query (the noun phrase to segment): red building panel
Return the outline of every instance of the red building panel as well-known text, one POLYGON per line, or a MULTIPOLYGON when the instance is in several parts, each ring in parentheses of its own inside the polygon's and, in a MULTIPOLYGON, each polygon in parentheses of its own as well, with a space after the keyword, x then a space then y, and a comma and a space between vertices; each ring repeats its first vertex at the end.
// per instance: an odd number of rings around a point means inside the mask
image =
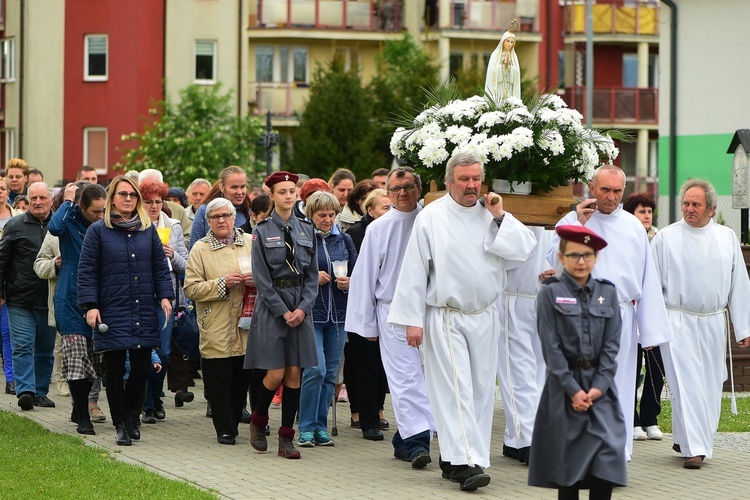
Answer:
MULTIPOLYGON (((65 10, 65 42, 63 172, 65 181, 74 179, 77 170, 84 162, 84 128, 89 127, 104 127, 108 130, 107 161, 109 169, 120 159, 121 135, 142 130, 143 125, 141 117, 147 116, 148 109, 153 102, 163 100, 165 2, 157 0, 67 0, 65 10), (84 81, 84 47, 85 35, 104 34, 108 35, 107 81, 84 81)), ((110 169, 107 178, 115 176, 110 169)))

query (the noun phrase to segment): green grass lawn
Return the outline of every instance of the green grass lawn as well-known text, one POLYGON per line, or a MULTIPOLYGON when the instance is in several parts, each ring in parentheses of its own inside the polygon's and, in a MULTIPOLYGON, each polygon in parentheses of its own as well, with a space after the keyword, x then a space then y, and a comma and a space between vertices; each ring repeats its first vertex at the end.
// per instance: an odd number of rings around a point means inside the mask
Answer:
POLYGON ((71 498, 79 499, 144 498, 152 499, 171 498, 190 499, 212 499, 217 497, 182 482, 168 479, 142 468, 120 462, 113 458, 109 451, 87 445, 78 437, 53 433, 33 421, 5 411, 0 411, 0 487, 3 498, 37 498, 41 496, 64 499, 71 498))
MULTIPOLYGON (((736 398, 738 413, 737 415, 732 414, 730 409, 732 401, 728 398, 722 398, 722 408, 718 430, 720 432, 750 432, 750 398, 736 398)), ((664 432, 672 432, 672 414, 670 401, 662 402, 661 409, 661 413, 658 418, 659 427, 664 432)))

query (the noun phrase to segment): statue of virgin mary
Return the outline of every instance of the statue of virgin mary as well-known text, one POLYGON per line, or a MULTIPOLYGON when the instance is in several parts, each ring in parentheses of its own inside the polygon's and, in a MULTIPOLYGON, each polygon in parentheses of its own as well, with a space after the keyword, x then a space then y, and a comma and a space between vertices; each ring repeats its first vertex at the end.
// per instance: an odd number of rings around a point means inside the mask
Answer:
POLYGON ((520 28, 517 20, 513 20, 509 25, 508 30, 503 34, 497 47, 492 53, 488 64, 484 90, 497 101, 505 100, 509 97, 521 98, 520 73, 520 67, 515 50, 516 40, 515 32, 520 28))

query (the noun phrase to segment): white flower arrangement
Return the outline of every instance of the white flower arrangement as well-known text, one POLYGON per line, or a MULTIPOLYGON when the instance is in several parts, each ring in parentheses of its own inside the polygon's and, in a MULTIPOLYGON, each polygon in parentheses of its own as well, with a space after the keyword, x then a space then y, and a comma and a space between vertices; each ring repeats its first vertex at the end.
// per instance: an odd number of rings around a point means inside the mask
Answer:
MULTIPOLYGON (((451 99, 442 104, 433 96, 433 105, 422 111, 415 118, 404 121, 407 125, 396 129, 390 142, 391 152, 415 168, 425 181, 432 180, 442 183, 446 161, 456 152, 473 152, 483 160, 487 177, 519 182, 531 181, 542 192, 575 181, 588 181, 597 167, 605 163, 611 163, 619 153, 610 134, 584 128, 581 113, 568 107, 558 95, 546 94, 526 105, 517 97, 497 102, 486 96, 474 96, 467 99, 451 99)), ((625 137, 613 131, 618 138, 625 137)))

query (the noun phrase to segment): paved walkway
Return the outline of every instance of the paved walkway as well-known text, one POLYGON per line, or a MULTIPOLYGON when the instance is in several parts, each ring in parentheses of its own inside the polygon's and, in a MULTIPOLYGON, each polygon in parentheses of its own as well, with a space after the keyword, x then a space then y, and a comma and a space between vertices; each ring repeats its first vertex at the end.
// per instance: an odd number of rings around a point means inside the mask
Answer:
MULTIPOLYGON (((259 454, 250 448, 248 426, 242 424, 236 446, 222 446, 217 443, 211 421, 205 417, 205 402, 202 397, 202 385, 199 379, 195 389, 196 401, 175 409, 171 397, 166 400, 167 420, 141 427, 142 439, 130 447, 116 447, 112 423, 94 424, 98 435, 83 437, 87 443, 111 450, 116 458, 129 463, 140 464, 167 477, 183 480, 213 491, 226 498, 410 498, 460 498, 470 495, 498 498, 556 498, 556 491, 526 487, 527 468, 501 455, 503 417, 500 403, 496 404, 492 452, 491 485, 472 494, 460 492, 457 485, 441 479, 437 465, 438 449, 435 441, 432 455, 434 462, 424 470, 414 471, 407 463, 393 459, 389 440, 394 431, 395 421, 388 402, 386 416, 393 426, 382 443, 363 440, 360 432, 350 428, 347 404, 338 404, 339 434, 334 448, 302 449, 303 460, 284 460, 275 455, 276 436, 269 436, 269 453, 259 454)), ((671 439, 660 441, 635 442, 633 461, 628 465, 629 487, 615 490, 614 497, 636 499, 659 498, 701 499, 714 498, 748 498, 747 466, 750 461, 750 454, 723 448, 715 449, 714 456, 698 471, 684 470, 679 455, 671 450, 671 439)), ((50 397, 58 404, 55 409, 36 409, 23 413, 17 406, 15 396, 0 395, 0 408, 35 420, 51 431, 76 435, 75 425, 69 422, 70 398, 55 396, 54 390, 50 397)), ((280 410, 271 409, 271 425, 279 426, 280 410)), ((103 392, 101 406, 110 419, 103 392)))

